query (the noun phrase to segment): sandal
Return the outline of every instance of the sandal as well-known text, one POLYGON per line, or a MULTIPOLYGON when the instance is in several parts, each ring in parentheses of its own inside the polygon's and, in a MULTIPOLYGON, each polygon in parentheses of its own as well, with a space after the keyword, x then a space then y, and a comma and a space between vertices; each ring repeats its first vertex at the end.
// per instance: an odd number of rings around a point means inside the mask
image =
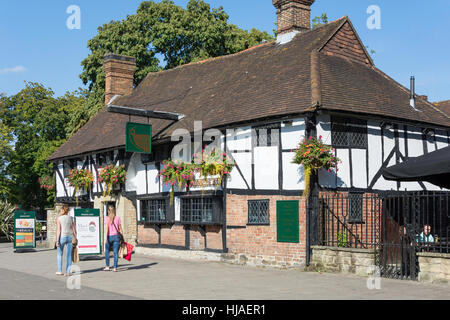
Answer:
POLYGON ((110 271, 110 268, 108 267, 106 267, 102 270, 105 271, 110 271))
POLYGON ((56 275, 63 275, 63 273, 61 272, 56 272, 56 275))
POLYGON ((69 273, 64 274, 65 277, 70 277, 72 275, 69 273))
POLYGON ((115 268, 111 270, 114 272, 117 272, 117 269, 115 268))

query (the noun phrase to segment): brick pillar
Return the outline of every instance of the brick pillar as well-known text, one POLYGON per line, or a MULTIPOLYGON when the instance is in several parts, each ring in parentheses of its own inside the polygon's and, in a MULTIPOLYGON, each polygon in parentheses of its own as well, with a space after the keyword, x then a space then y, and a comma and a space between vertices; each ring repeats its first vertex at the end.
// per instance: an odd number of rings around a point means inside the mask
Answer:
POLYGON ((122 55, 114 54, 106 54, 104 61, 104 67, 106 75, 105 82, 105 105, 107 105, 115 95, 127 95, 132 93, 133 87, 134 77, 134 73, 136 68, 135 59, 132 57, 122 55))
POLYGON ((273 4, 277 10, 277 36, 285 33, 289 33, 293 31, 305 31, 311 29, 311 18, 310 16, 311 6, 316 0, 273 0, 273 4))
POLYGON ((64 204, 60 203, 56 203, 54 208, 52 209, 47 209, 47 240, 48 246, 51 250, 52 249, 54 248, 56 243, 57 225, 57 218, 59 217, 61 209, 64 204))

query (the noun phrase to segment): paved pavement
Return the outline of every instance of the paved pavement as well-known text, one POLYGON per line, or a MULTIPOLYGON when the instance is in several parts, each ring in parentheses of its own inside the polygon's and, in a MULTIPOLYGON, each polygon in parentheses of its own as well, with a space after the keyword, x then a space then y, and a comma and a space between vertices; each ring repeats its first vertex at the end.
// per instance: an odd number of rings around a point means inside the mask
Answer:
POLYGON ((121 259, 117 273, 103 271, 104 259, 96 258, 85 259, 76 264, 81 270, 81 290, 68 289, 66 284, 67 278, 55 275, 56 267, 56 250, 42 249, 26 252, 14 253, 11 244, 0 244, 0 299, 94 299, 206 300, 320 300, 324 299, 343 300, 354 299, 358 300, 413 299, 444 300, 450 299, 450 285, 425 284, 412 281, 381 279, 381 289, 368 290, 367 285, 367 278, 350 275, 304 272, 297 270, 281 270, 232 265, 222 263, 189 261, 160 257, 134 255, 131 262, 121 259))

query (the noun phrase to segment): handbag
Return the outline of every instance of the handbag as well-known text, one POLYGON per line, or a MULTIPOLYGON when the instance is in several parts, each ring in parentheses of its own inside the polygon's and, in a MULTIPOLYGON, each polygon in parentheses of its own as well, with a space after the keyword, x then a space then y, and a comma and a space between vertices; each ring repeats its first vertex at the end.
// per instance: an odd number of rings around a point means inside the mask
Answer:
POLYGON ((72 261, 73 263, 77 263, 79 262, 79 258, 78 249, 75 245, 75 247, 73 247, 72 252, 72 261))
POLYGON ((124 243, 124 238, 123 236, 118 229, 114 223, 114 221, 113 219, 113 223, 112 223, 117 231, 118 232, 119 240, 119 247, 123 245, 124 243))

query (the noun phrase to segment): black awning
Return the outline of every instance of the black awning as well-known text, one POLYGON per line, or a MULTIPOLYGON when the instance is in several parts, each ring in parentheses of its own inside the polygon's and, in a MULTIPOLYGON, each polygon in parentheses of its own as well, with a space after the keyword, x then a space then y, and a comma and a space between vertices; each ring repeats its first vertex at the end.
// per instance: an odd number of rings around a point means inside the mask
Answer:
POLYGON ((387 180, 402 181, 426 181, 443 188, 450 189, 450 146, 442 149, 429 153, 419 157, 409 158, 403 163, 384 169, 382 172, 383 177, 387 180))

